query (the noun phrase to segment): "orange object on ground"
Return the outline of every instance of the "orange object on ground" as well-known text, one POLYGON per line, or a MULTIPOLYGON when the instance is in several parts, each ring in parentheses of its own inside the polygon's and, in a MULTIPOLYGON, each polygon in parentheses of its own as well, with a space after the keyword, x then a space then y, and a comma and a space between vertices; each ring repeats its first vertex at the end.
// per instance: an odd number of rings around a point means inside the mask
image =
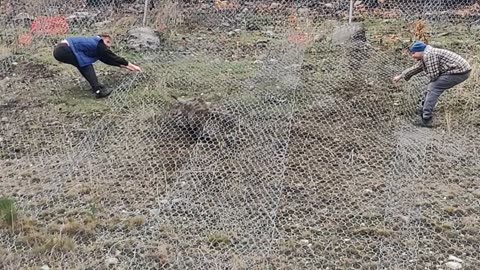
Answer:
POLYGON ((53 17, 44 17, 42 16, 35 19, 31 25, 30 32, 32 34, 58 35, 66 34, 68 31, 68 24, 65 18, 57 16, 53 17))

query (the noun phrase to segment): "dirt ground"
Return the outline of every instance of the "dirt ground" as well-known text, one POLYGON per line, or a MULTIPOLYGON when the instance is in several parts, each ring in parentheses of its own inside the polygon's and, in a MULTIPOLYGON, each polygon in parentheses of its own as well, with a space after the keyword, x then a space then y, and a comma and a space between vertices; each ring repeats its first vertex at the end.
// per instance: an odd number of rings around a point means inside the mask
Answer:
MULTIPOLYGON (((306 47, 285 42, 286 36, 266 34, 263 30, 243 30, 235 34, 216 29, 202 29, 192 33, 177 33, 171 41, 187 51, 163 52, 154 63, 142 62, 147 71, 143 78, 105 68, 98 68, 100 79, 116 84, 121 89, 105 100, 95 100, 74 69, 52 62, 47 52, 26 55, 0 74, 0 82, 5 84, 0 103, 0 197, 12 198, 18 210, 18 220, 12 225, 1 223, 0 240, 0 266, 4 269, 37 269, 45 264, 54 269, 417 269, 438 269, 443 267, 451 255, 461 258, 464 269, 474 269, 480 266, 478 251, 480 239, 478 136, 480 119, 475 78, 448 95, 438 106, 436 128, 429 130, 412 127, 416 99, 424 82, 419 79, 403 85, 393 85, 389 78, 410 63, 384 41, 398 22, 370 22, 369 39, 375 49, 356 73, 349 70, 346 51, 328 45, 328 33, 319 28, 314 33, 320 37, 306 47), (236 119, 230 134, 215 133, 216 141, 203 142, 193 140, 189 133, 176 128, 168 113, 173 101, 170 94, 182 96, 202 96, 236 119)), ((442 36, 436 40, 450 46, 452 41, 442 36)), ((219 124, 209 118, 208 126, 219 124)))

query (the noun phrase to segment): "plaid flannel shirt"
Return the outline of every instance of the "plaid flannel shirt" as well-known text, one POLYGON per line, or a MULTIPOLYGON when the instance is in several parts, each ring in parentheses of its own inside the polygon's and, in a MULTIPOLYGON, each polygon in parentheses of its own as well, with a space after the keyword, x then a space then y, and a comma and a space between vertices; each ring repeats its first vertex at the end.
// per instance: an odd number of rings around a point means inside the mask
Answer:
POLYGON ((430 80, 430 82, 437 80, 439 76, 447 74, 460 74, 465 73, 471 70, 470 64, 463 58, 459 55, 453 52, 443 49, 434 48, 430 46, 427 46, 424 52, 423 60, 418 62, 417 64, 410 68, 406 70, 402 73, 403 78, 408 81, 415 75, 423 71, 424 71, 430 80))

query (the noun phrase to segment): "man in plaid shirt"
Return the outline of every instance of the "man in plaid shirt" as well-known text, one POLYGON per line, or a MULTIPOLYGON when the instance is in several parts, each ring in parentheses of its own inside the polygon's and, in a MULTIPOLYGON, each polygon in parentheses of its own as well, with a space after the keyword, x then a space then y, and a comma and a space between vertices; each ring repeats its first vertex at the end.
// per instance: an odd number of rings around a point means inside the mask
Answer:
POLYGON ((424 71, 430 81, 428 85, 418 111, 422 119, 414 124, 424 127, 432 127, 432 122, 433 110, 440 96, 444 91, 453 87, 463 82, 469 78, 471 71, 471 67, 467 61, 456 53, 443 49, 434 48, 419 41, 415 41, 409 48, 411 56, 419 62, 412 67, 406 70, 401 74, 392 79, 396 82, 403 78, 407 81, 420 72, 424 71))

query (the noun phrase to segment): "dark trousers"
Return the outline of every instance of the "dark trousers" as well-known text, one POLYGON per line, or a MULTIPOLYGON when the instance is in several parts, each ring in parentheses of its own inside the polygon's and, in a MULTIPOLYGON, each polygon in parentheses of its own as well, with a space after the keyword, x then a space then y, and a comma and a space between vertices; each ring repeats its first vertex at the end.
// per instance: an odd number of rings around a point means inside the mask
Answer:
POLYGON ((72 50, 68 45, 64 43, 59 43, 55 48, 53 54, 54 57, 57 61, 75 66, 79 70, 82 75, 88 82, 92 88, 93 92, 101 88, 101 86, 98 81, 93 65, 89 65, 84 67, 80 67, 76 58, 72 50))
POLYGON ((442 75, 435 81, 429 83, 424 93, 424 97, 421 104, 423 114, 422 115, 423 119, 428 119, 432 118, 434 109, 437 103, 440 96, 447 90, 465 81, 469 78, 471 72, 460 74, 448 74, 442 75))

